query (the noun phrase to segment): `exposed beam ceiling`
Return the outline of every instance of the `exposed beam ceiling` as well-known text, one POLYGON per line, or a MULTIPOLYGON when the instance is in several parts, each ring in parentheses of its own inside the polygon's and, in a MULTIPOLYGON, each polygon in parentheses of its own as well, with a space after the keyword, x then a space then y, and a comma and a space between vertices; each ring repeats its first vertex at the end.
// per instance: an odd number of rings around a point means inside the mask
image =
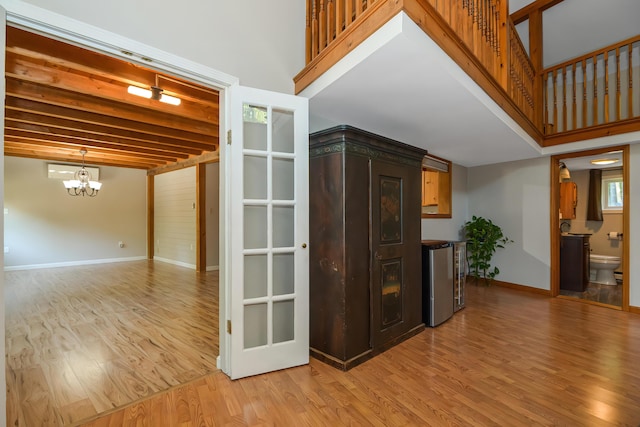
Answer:
POLYGON ((215 158, 219 140, 219 95, 217 91, 174 78, 140 66, 15 28, 7 27, 5 126, 5 155, 26 157, 64 162, 78 162, 82 159, 79 150, 83 147, 87 149, 86 162, 90 164, 149 169, 169 167, 190 160, 215 158), (163 93, 179 97, 182 104, 175 106, 131 95, 126 91, 129 84, 147 88, 154 85, 163 88, 163 93))

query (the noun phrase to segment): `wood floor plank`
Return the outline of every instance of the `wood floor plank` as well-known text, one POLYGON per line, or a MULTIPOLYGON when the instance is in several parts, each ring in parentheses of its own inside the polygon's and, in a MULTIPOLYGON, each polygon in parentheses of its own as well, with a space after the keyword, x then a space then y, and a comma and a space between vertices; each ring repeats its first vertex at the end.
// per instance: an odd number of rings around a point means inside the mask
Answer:
MULTIPOLYGON (((75 425, 100 413, 124 406, 215 371, 216 358, 218 353, 217 316, 218 272, 199 273, 187 268, 145 261, 98 265, 5 272, 6 359, 8 400, 7 423, 19 426, 75 425)), ((115 426, 124 419, 115 418, 115 426)))
MULTIPOLYGON (((233 381, 218 371, 203 372, 204 367, 215 360, 215 353, 202 354, 211 338, 209 310, 217 311, 216 296, 198 306, 205 277, 194 275, 192 293, 183 295, 169 285, 153 289, 148 286, 158 274, 169 283, 181 283, 181 269, 155 266, 127 277, 111 280, 99 298, 101 303, 92 305, 87 298, 97 293, 84 291, 95 275, 82 273, 83 287, 72 299, 63 295, 69 289, 68 279, 59 283, 50 300, 63 307, 53 314, 44 294, 58 279, 40 274, 25 279, 26 290, 7 288, 7 299, 36 306, 40 320, 12 307, 7 310, 7 421, 14 425, 30 425, 26 410, 36 409, 47 422, 47 408, 57 404, 54 397, 41 397, 52 391, 55 376, 45 373, 25 378, 23 372, 46 363, 46 353, 61 354, 50 350, 49 330, 64 349, 72 344, 72 339, 87 334, 87 340, 62 354, 84 388, 109 378, 111 384, 87 393, 94 408, 106 408, 107 413, 80 421, 70 415, 53 419, 49 425, 115 426, 322 425, 427 425, 431 426, 472 425, 477 426, 640 425, 640 372, 637 368, 637 356, 640 352, 640 315, 498 287, 469 286, 466 308, 437 328, 430 328, 345 373, 312 358, 309 365, 233 381), (119 408, 114 392, 136 401, 119 408), (81 380, 78 373, 93 363, 99 368, 81 380), (83 310, 79 316, 63 314, 72 307, 83 310), (188 314, 175 313, 188 307, 201 307, 188 314), (121 310, 125 300, 135 301, 129 310, 121 310), (140 283, 139 293, 132 293, 131 283, 140 283), (172 320, 163 326, 156 325, 163 319, 172 320), (195 358, 188 367, 184 359, 195 358), (174 356, 182 350, 185 357, 174 356), (118 303, 107 303, 113 297, 118 303)), ((77 400, 76 415, 86 408, 86 400, 77 400)), ((75 409, 66 405, 57 414, 71 414, 75 409)), ((68 400, 82 397, 67 391, 68 400)), ((63 377, 58 382, 70 382, 63 377)))
MULTIPOLYGON (((202 416, 185 422, 183 418, 163 425, 217 425, 383 425, 476 426, 639 425, 640 418, 640 372, 637 368, 637 356, 640 352, 640 315, 496 287, 485 288, 472 286, 468 291, 466 308, 437 328, 430 328, 347 372, 340 371, 312 358, 309 365, 233 381, 218 372, 152 397, 172 404, 177 409, 190 388, 197 394, 202 416)), ((86 424, 90 427, 99 425, 97 420, 86 424)))

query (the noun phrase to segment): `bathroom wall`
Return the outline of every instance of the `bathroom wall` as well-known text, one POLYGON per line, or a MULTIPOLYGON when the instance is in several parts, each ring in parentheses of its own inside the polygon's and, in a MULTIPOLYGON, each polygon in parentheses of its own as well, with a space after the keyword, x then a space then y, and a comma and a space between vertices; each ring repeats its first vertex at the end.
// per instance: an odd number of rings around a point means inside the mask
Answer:
MULTIPOLYGON (((609 240, 607 236, 608 232, 624 232, 623 227, 623 215, 621 210, 619 213, 603 213, 603 221, 587 221, 586 216, 588 196, 589 178, 589 170, 582 170, 580 171, 571 171, 571 181, 575 182, 577 186, 577 197, 576 218, 572 220, 561 220, 570 222, 571 227, 570 232, 577 233, 588 233, 592 234, 590 239, 591 251, 596 254, 616 256, 622 257, 623 253, 623 248, 622 241, 618 240, 609 240)), ((610 175, 619 175, 622 173, 621 169, 603 170, 603 178, 610 175)), ((619 269, 621 272, 624 267, 622 264, 619 269)))

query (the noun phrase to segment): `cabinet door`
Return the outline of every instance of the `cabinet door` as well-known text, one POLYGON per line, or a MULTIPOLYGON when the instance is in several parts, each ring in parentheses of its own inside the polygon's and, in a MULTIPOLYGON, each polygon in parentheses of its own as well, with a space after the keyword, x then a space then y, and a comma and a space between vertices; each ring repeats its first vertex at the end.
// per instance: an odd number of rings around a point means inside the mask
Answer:
POLYGON ((422 190, 422 206, 437 206, 438 204, 439 190, 439 181, 438 177, 439 173, 432 171, 423 171, 422 174, 423 181, 422 190))
POLYGON ((560 184, 560 212, 563 219, 576 219, 577 194, 577 187, 576 183, 572 182, 564 182, 560 184))
POLYGON ((371 338, 373 348, 378 348, 421 324, 421 274, 420 217, 421 179, 420 168, 413 169, 403 165, 396 165, 378 161, 372 161, 371 168, 371 259, 372 274, 371 278, 372 306, 371 338))

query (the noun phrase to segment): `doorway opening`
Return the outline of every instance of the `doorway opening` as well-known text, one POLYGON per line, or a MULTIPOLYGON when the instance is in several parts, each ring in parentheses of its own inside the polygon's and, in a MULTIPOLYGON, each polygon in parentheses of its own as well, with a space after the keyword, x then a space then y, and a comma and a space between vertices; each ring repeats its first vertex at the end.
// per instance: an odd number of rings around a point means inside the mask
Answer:
MULTIPOLYGON (((198 94, 215 92, 199 83, 83 48, 90 60, 83 62, 75 46, 12 27, 12 42, 19 38, 24 44, 7 46, 7 84, 5 132, 5 165, 19 158, 20 168, 5 167, 5 213, 20 213, 21 224, 5 217, 5 238, 27 241, 28 218, 51 227, 55 220, 73 221, 73 227, 64 227, 64 236, 54 239, 32 226, 33 236, 40 244, 30 244, 29 254, 42 250, 45 242, 53 239, 58 247, 75 247, 75 234, 93 250, 102 246, 101 240, 115 240, 112 251, 67 259, 68 267, 60 259, 18 261, 16 265, 31 265, 29 271, 14 271, 5 278, 8 415, 9 424, 37 425, 45 418, 66 426, 215 371, 219 337, 219 284, 217 271, 199 273, 180 264, 195 264, 167 251, 171 245, 163 238, 161 257, 179 262, 154 262, 154 234, 152 226, 145 245, 145 222, 161 227, 152 214, 160 211, 151 198, 145 203, 145 186, 153 188, 153 177, 199 168, 176 193, 184 197, 187 188, 198 198, 182 200, 182 211, 192 223, 200 212, 208 218, 219 210, 208 203, 206 187, 219 186, 218 165, 215 161, 195 163, 194 158, 199 158, 198 148, 213 140, 210 129, 220 130, 224 114, 216 106, 209 126, 201 123, 199 133, 151 99, 127 102, 125 79, 134 82, 138 71, 153 77, 169 92, 189 91, 182 99, 183 107, 206 116, 205 107, 196 107, 198 94), (45 162, 74 162, 66 153, 76 152, 75 143, 89 148, 88 163, 101 165, 105 186, 96 198, 82 200, 67 196, 61 183, 47 179, 45 162), (37 181, 34 187, 46 205, 30 210, 23 203, 27 196, 9 190, 12 184, 6 174, 25 167, 28 171, 20 182, 37 181), (137 232, 124 238, 104 226, 106 222, 116 223, 122 233, 128 232, 121 222, 135 215, 137 232), (58 216, 53 212, 66 203, 75 205, 58 216), (112 77, 99 67, 117 64, 112 77), (107 208, 126 213, 122 218, 108 215, 107 208), (33 394, 49 404, 32 406, 33 394), (182 130, 194 145, 180 144, 182 130), (35 51, 44 44, 57 46, 44 52, 35 51), (37 264, 49 264, 56 269, 35 269, 37 264), (6 226, 20 228, 16 233, 7 232, 6 226), (183 148, 190 163, 181 159, 183 148), (86 218, 87 230, 78 225, 86 218), (33 34, 38 42, 27 44, 33 34), (156 170, 145 178, 144 170, 156 170), (136 241, 135 256, 129 254, 136 241), (109 258, 127 262, 109 263, 109 258), (89 265, 96 258, 103 263, 89 265)), ((180 231, 189 235, 185 251, 192 255, 199 252, 207 266, 206 253, 216 252, 224 236, 206 246, 207 218, 180 231), (206 243, 199 251, 198 238, 206 243)), ((177 226, 168 223, 165 235, 176 235, 177 226)), ((18 255, 19 244, 14 244, 10 256, 18 255)), ((181 114, 193 122, 195 114, 181 114)), ((3 266, 14 261, 5 255, 3 266)), ((163 196, 174 190, 164 188, 163 196)))
POLYGON ((553 296, 568 298, 628 311, 629 291, 628 267, 629 257, 629 217, 628 206, 629 200, 628 181, 628 146, 619 146, 551 156, 551 257, 552 263, 551 292, 553 296))

